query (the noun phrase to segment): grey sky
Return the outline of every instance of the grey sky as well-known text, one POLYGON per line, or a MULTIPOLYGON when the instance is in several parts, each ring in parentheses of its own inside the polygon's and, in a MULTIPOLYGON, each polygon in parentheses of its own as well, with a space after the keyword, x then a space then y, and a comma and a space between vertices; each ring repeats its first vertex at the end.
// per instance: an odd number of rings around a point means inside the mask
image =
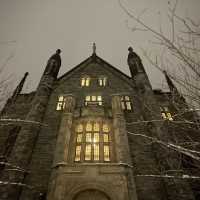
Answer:
MULTIPOLYGON (((9 56, 13 56, 6 65, 6 73, 14 73, 16 82, 20 79, 26 71, 30 72, 28 90, 32 90, 36 87, 49 57, 58 48, 62 49, 62 65, 60 75, 69 70, 91 55, 92 51, 92 43, 96 42, 98 55, 125 73, 129 74, 126 60, 128 52, 127 49, 130 44, 134 49, 142 58, 147 72, 154 87, 155 88, 161 87, 163 76, 147 62, 142 54, 141 47, 150 51, 159 52, 159 48, 153 47, 149 40, 152 39, 152 35, 146 32, 132 32, 126 27, 127 20, 130 25, 135 25, 122 10, 119 5, 117 0, 13 0, 0 0, 0 65, 2 65, 9 56), (12 41, 9 43, 3 43, 7 41, 12 41)), ((132 10, 137 14, 141 12, 144 8, 149 8, 144 16, 145 21, 156 28, 160 22, 166 31, 168 28, 166 18, 167 9, 170 1, 164 0, 121 0, 132 10)), ((179 0, 178 11, 182 16, 190 16, 198 20, 199 18, 200 0, 179 0)))

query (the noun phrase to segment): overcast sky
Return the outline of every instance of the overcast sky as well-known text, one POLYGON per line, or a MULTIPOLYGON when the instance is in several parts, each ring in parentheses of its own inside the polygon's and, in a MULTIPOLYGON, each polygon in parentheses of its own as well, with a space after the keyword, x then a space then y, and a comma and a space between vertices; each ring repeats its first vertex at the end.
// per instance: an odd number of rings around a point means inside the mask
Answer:
MULTIPOLYGON (((159 47, 155 48, 151 43, 152 35, 146 32, 133 32, 127 28, 127 21, 130 26, 136 25, 124 12, 120 7, 117 0, 13 0, 0 0, 0 67, 6 63, 5 68, 7 74, 13 74, 15 79, 14 84, 18 82, 26 71, 30 73, 26 87, 26 92, 35 89, 48 59, 55 51, 59 47, 62 51, 62 66, 60 72, 61 75, 75 66, 91 55, 92 51, 92 43, 96 41, 97 51, 98 55, 111 64, 129 75, 127 63, 128 46, 133 46, 134 50, 142 57, 145 68, 149 76, 154 88, 159 88, 162 86, 163 76, 147 62, 142 54, 141 48, 155 53, 159 52, 159 47)), ((144 9, 148 9, 143 17, 146 23, 158 28, 159 23, 163 25, 165 30, 169 29, 166 16, 168 7, 174 1, 160 0, 122 0, 123 3, 137 15, 144 9)), ((179 0, 178 11, 181 16, 190 16, 200 22, 199 12, 200 8, 200 0, 179 0)))

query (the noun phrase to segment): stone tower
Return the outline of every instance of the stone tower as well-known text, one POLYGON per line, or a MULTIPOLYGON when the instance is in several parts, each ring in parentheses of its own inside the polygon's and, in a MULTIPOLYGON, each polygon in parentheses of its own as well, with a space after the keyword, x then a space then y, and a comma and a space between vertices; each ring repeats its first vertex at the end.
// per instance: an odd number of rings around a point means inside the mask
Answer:
POLYGON ((186 180, 180 179, 183 167, 177 154, 160 145, 159 141, 167 142, 171 141, 171 132, 177 132, 176 127, 171 127, 171 121, 176 120, 171 114, 171 93, 158 92, 153 90, 140 58, 130 46, 127 62, 131 73, 131 78, 98 56, 96 52, 96 45, 93 44, 92 55, 75 67, 57 79, 57 77, 61 64, 60 49, 48 61, 37 90, 29 94, 21 94, 19 89, 11 108, 5 107, 3 118, 20 118, 20 123, 16 125, 10 125, 0 129, 0 152, 4 152, 7 143, 12 146, 11 150, 6 154, 4 162, 0 164, 2 177, 0 186, 0 200, 86 200, 90 199, 101 200, 195 200, 194 188, 186 180), (171 176, 180 178, 167 179, 163 176, 170 172, 171 176), (165 112, 160 108, 165 108, 165 112))

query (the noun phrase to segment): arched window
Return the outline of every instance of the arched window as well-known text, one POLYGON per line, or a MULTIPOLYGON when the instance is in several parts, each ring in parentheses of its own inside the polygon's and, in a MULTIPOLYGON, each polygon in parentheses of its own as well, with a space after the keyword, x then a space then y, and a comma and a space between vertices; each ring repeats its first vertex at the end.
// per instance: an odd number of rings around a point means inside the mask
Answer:
POLYGON ((87 87, 91 84, 90 83, 91 80, 89 76, 85 77, 82 77, 81 80, 81 86, 83 87, 87 87))
POLYGON ((111 131, 109 124, 105 122, 93 121, 86 121, 88 122, 83 122, 76 125, 75 130, 75 141, 76 145, 75 150, 75 156, 74 161, 77 162, 110 162, 111 160, 111 146, 112 142, 111 131))

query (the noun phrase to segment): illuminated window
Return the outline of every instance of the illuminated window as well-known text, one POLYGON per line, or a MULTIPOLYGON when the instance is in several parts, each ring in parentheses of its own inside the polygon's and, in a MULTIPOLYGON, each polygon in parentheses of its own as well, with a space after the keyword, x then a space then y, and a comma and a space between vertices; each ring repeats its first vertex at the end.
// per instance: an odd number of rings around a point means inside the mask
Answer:
POLYGON ((161 113, 163 119, 173 120, 172 116, 168 108, 169 107, 160 107, 161 113))
POLYGON ((90 121, 90 122, 78 124, 75 128, 76 140, 75 157, 74 161, 79 162, 85 162, 83 161, 90 162, 108 162, 111 160, 110 155, 111 154, 110 150, 111 142, 112 144, 110 133, 110 128, 108 124, 106 123, 102 123, 95 121, 90 121))
POLYGON ((85 153, 85 159, 86 161, 91 160, 91 144, 86 144, 85 153))
POLYGON ((107 78, 105 77, 100 77, 99 79, 98 77, 98 82, 99 86, 102 86, 103 87, 107 85, 107 78))
POLYGON ((58 99, 56 110, 63 110, 65 106, 65 101, 66 101, 64 96, 59 96, 58 99))
POLYGON ((85 99, 85 103, 86 107, 88 105, 100 105, 101 107, 102 103, 102 96, 86 96, 85 99))
POLYGON ((94 161, 99 161, 99 144, 94 144, 94 148, 93 146, 94 150, 94 161))
POLYGON ((128 111, 132 110, 130 98, 129 96, 122 96, 121 99, 121 105, 123 110, 128 110, 128 111))
POLYGON ((109 146, 108 145, 104 145, 104 161, 110 161, 110 155, 109 146))
POLYGON ((76 146, 76 152, 75 157, 75 161, 80 161, 81 157, 81 146, 79 145, 80 146, 76 146))
POLYGON ((84 87, 84 86, 87 87, 90 85, 90 77, 85 77, 81 78, 81 86, 84 87))

